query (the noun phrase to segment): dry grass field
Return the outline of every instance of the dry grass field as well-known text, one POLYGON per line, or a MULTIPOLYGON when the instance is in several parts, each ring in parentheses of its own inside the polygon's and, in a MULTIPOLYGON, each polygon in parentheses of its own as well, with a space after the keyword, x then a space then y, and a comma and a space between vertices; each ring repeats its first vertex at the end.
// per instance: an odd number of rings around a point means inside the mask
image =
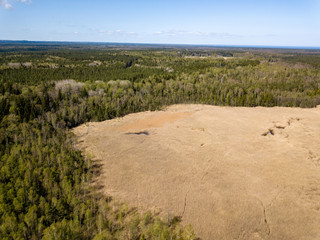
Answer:
POLYGON ((162 111, 131 114, 119 119, 110 120, 98 123, 90 123, 89 133, 86 125, 81 125, 73 130, 79 137, 78 147, 90 155, 101 165, 101 174, 95 178, 102 186, 105 193, 142 210, 150 209, 160 211, 165 216, 182 216, 182 224, 191 224, 198 236, 205 240, 217 239, 222 240, 241 239, 245 240, 272 239, 295 240, 320 240, 320 108, 309 109, 273 107, 240 108, 197 105, 174 105, 162 111))

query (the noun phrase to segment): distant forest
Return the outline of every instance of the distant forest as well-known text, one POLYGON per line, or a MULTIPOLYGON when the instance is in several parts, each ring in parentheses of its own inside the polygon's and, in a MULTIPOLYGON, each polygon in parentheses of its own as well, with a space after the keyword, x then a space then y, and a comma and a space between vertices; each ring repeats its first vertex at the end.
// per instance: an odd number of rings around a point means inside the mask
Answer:
POLYGON ((75 148, 76 138, 69 130, 81 124, 92 121, 101 121, 118 117, 131 113, 149 110, 154 111, 172 104, 193 103, 227 106, 252 107, 261 106, 270 107, 277 106, 311 108, 320 105, 320 50, 269 49, 180 46, 109 44, 14 42, 0 41, 0 221, 0 239, 7 239, 188 239, 196 239, 191 226, 181 227, 179 215, 161 219, 156 213, 149 212, 142 214, 123 203, 119 203, 110 196, 101 196, 91 184, 97 169, 92 161, 75 148))

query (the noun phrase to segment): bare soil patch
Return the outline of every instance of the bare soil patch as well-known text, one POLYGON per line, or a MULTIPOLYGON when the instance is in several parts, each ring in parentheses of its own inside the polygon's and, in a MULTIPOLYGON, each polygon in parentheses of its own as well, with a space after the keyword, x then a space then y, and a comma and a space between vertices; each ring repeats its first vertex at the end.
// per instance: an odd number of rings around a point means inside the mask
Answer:
POLYGON ((291 108, 239 108, 193 105, 174 105, 163 111, 131 114, 123 118, 97 123, 90 123, 90 132, 85 134, 88 129, 85 124, 73 130, 79 137, 79 147, 87 153, 93 154, 102 166, 101 176, 97 176, 97 181, 102 184, 104 193, 144 210, 149 209, 159 209, 165 216, 181 216, 183 224, 191 224, 197 235, 203 239, 240 239, 247 240, 270 239, 297 240, 320 239, 320 108, 309 109, 291 108))

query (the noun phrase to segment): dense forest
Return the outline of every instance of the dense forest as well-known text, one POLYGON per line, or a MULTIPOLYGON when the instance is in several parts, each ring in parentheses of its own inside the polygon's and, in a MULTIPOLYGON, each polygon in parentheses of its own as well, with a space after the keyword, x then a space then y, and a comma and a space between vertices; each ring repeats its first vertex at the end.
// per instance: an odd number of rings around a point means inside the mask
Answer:
POLYGON ((320 104, 320 51, 315 50, 216 48, 208 47, 121 45, 54 43, 20 43, 0 42, 0 49, 0 239, 196 239, 191 227, 183 227, 179 224, 180 216, 161 218, 155 212, 142 214, 123 203, 119 203, 110 196, 101 196, 92 184, 97 168, 94 163, 74 147, 77 140, 69 129, 90 121, 101 121, 123 116, 129 113, 150 110, 158 110, 167 105, 181 103, 195 103, 234 106, 257 106, 314 107, 320 104))

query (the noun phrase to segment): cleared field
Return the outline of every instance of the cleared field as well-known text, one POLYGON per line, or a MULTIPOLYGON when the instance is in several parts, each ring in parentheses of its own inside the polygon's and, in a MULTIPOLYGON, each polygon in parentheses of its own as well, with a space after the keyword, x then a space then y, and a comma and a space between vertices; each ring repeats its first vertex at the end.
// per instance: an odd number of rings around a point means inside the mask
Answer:
POLYGON ((304 239, 320 239, 320 108, 309 109, 291 108, 238 108, 196 105, 174 105, 162 111, 131 114, 123 118, 97 123, 90 123, 90 130, 87 135, 88 127, 84 125, 78 127, 73 130, 79 137, 79 147, 94 156, 97 162, 102 164, 102 172, 96 179, 102 185, 105 193, 139 208, 160 210, 165 215, 182 217, 183 224, 191 224, 199 237, 205 239, 281 239, 285 240, 304 239))

